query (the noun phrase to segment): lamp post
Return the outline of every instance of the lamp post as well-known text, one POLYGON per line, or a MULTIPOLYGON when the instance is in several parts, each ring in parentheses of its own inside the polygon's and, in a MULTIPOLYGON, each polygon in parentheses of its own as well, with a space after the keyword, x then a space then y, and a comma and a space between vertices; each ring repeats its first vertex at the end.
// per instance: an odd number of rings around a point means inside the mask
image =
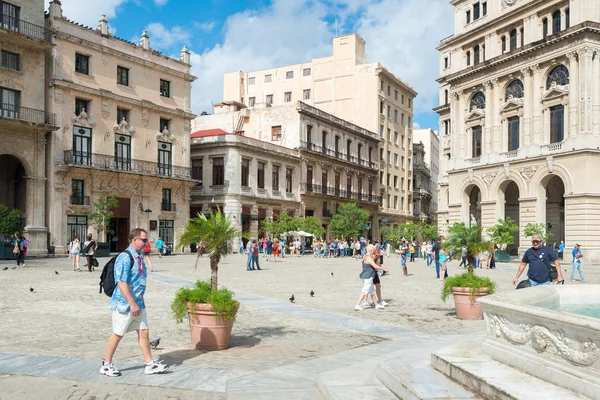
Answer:
POLYGON ((148 232, 150 229, 150 222, 149 217, 150 219, 150 213, 151 215, 152 211, 151 209, 147 209, 143 211, 146 213, 147 217, 148 227, 148 232))

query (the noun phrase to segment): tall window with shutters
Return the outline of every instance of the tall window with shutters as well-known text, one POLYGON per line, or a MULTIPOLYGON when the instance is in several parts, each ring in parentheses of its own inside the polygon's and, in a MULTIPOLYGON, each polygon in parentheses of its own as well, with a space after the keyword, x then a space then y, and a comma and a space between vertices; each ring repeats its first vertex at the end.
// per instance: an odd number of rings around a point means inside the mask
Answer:
POLYGON ((478 157, 480 157, 482 153, 482 126, 478 125, 479 126, 474 126, 472 129, 472 156, 473 158, 478 157))
POLYGON ((212 159, 212 186, 224 186, 224 157, 217 157, 212 159))

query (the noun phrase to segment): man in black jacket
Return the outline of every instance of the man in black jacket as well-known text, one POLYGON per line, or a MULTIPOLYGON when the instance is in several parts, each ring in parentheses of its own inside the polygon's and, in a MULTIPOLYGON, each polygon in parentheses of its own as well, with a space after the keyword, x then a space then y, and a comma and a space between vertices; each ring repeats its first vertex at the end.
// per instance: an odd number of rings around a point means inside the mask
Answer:
POLYGON ((527 275, 531 286, 551 284, 552 280, 550 276, 550 268, 553 263, 556 268, 557 274, 557 283, 564 283, 560 265, 556 255, 553 249, 542 244, 542 237, 538 234, 532 235, 532 247, 527 250, 523 257, 516 276, 513 281, 513 285, 517 285, 519 277, 523 273, 525 266, 529 264, 527 275))

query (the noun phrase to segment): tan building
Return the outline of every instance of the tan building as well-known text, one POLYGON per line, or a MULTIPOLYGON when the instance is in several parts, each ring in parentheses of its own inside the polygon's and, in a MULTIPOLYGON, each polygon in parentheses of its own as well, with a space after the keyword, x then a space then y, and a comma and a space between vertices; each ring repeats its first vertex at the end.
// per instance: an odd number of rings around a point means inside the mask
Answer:
POLYGON ((382 199, 380 214, 385 217, 384 221, 400 223, 412 220, 412 194, 410 190, 412 177, 412 127, 414 99, 418 93, 378 63, 370 63, 365 60, 365 41, 357 34, 334 37, 332 56, 311 60, 305 63, 259 71, 229 73, 224 76, 224 99, 243 103, 251 108, 264 103, 275 106, 293 104, 298 101, 311 105, 346 121, 378 134, 380 139, 380 176, 382 199), (397 186, 392 185, 395 180, 399 182, 397 186))
POLYGON ((542 223, 552 235, 550 243, 565 241, 568 250, 579 242, 586 251, 586 259, 592 262, 600 260, 600 237, 597 229, 600 212, 600 192, 590 171, 600 168, 600 27, 600 6, 597 0, 531 0, 490 2, 452 1, 455 8, 455 34, 441 41, 439 48, 441 65, 440 90, 440 106, 435 109, 440 114, 441 142, 441 164, 439 224, 444 228, 456 222, 476 223, 488 228, 500 218, 510 217, 522 228, 512 252, 523 251, 531 244, 522 232, 528 223, 542 223))
POLYGON ((0 203, 11 209, 20 209, 25 215, 25 235, 30 241, 28 255, 47 254, 47 228, 45 214, 45 189, 46 169, 45 160, 47 139, 57 127, 55 115, 45 111, 45 88, 43 79, 45 68, 45 51, 52 48, 51 38, 48 31, 44 28, 44 0, 14 0, 10 2, 2 2, 0 33, 0 188, 0 203))
POLYGON ((431 211, 433 195, 432 180, 432 172, 425 160, 426 149, 423 143, 413 143, 413 210, 414 222, 418 223, 422 222, 430 224, 433 222, 433 215, 431 211))
MULTIPOLYGON (((438 177, 440 172, 439 167, 440 142, 437 132, 430 129, 413 130, 413 137, 414 145, 422 144, 424 153, 422 160, 423 164, 429 171, 430 176, 429 181, 422 181, 427 184, 421 187, 428 187, 427 191, 431 196, 428 215, 426 216, 430 223, 437 224, 438 194, 438 177)), ((415 163, 416 155, 413 155, 413 171, 416 175, 417 169, 415 163)), ((417 181, 413 178, 414 185, 415 199, 417 195, 416 187, 418 187, 417 181)))
POLYGON ((371 213, 371 221, 364 234, 376 238, 378 234, 378 206, 380 202, 378 178, 378 135, 299 101, 294 104, 270 107, 266 105, 249 108, 238 102, 224 102, 215 105, 215 114, 196 117, 194 124, 192 163, 194 167, 202 170, 203 187, 192 191, 192 210, 206 212, 215 204, 224 207, 226 213, 232 216, 240 229, 250 232, 254 238, 259 226, 249 222, 272 217, 284 209, 294 216, 314 216, 320 219, 326 231, 327 238, 331 238, 328 227, 331 216, 340 202, 354 202, 371 213))
POLYGON ((55 47, 48 53, 47 94, 48 110, 57 114, 59 129, 49 142, 48 173, 48 225, 51 231, 51 240, 59 251, 75 235, 81 237, 89 232, 98 233, 87 221, 86 213, 101 195, 116 196, 119 202, 111 226, 114 233, 107 238, 113 252, 127 247, 129 230, 135 227, 147 228, 152 243, 160 236, 170 244, 189 218, 189 190, 197 183, 191 178, 190 151, 191 120, 195 117, 190 108, 191 83, 196 79, 190 73, 189 52, 184 48, 179 59, 169 58, 151 48, 149 36, 144 32, 139 45, 119 39, 109 33, 107 20, 103 15, 96 29, 87 28, 64 18, 59 1, 52 1, 45 26, 53 31, 55 47))

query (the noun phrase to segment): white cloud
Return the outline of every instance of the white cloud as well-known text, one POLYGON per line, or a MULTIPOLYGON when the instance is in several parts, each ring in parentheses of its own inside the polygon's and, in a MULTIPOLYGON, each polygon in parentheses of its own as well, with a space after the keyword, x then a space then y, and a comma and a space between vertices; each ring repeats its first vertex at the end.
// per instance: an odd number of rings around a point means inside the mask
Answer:
POLYGON ((189 30, 184 30, 183 28, 176 26, 169 29, 160 23, 151 23, 146 28, 147 31, 150 38, 151 47, 165 51, 169 51, 175 45, 190 43, 191 36, 189 30))
MULTIPOLYGON (((124 4, 129 0, 88 0, 84 1, 80 0, 61 0, 63 12, 63 15, 70 20, 77 22, 95 29, 97 25, 101 15, 105 13, 110 25, 110 19, 116 17, 119 6, 124 4)), ((45 0, 45 8, 47 11, 50 0, 45 0)))
POLYGON ((421 127, 419 123, 415 122, 413 122, 413 130, 417 130, 422 128, 421 127))
POLYGON ((216 24, 216 22, 214 21, 210 21, 208 22, 200 23, 198 22, 194 23, 194 26, 199 29, 205 32, 209 32, 213 30, 215 28, 216 24))
POLYGON ((155 5, 160 6, 165 6, 163 5, 167 4, 168 0, 154 0, 155 5))

